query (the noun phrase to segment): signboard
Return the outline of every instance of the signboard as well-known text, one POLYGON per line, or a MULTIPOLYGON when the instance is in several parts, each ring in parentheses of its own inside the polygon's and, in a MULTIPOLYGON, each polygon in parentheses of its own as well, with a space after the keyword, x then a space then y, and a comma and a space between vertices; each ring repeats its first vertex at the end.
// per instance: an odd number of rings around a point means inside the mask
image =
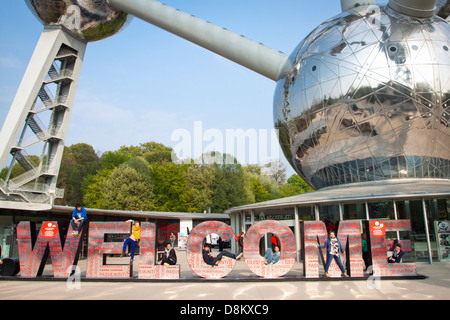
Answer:
POLYGON ((385 238, 386 232, 386 227, 383 221, 375 220, 374 221, 370 221, 369 227, 370 229, 370 234, 374 236, 374 237, 378 237, 385 238))
POLYGON ((438 253, 440 261, 450 261, 450 221, 435 221, 435 230, 437 242, 438 253))
POLYGON ((58 232, 58 228, 57 224, 52 222, 47 222, 49 223, 44 223, 41 228, 41 234, 46 238, 53 238, 58 232))
MULTIPOLYGON (((49 255, 55 277, 70 277, 70 272, 77 263, 82 239, 85 234, 85 229, 80 235, 72 235, 72 228, 69 229, 64 242, 57 222, 45 221, 36 237, 36 228, 32 222, 21 222, 17 227, 17 237, 19 253, 21 277, 37 277, 41 275, 49 255)), ((244 259, 251 272, 262 278, 282 277, 294 267, 297 248, 295 238, 290 228, 278 221, 270 220, 263 220, 250 227, 244 239, 244 259), (260 238, 269 233, 276 235, 280 241, 281 256, 277 264, 265 265, 261 262, 259 247, 260 238)), ((128 278, 133 276, 132 271, 133 263, 111 265, 107 264, 106 257, 111 254, 121 254, 124 240, 116 241, 107 235, 131 234, 131 222, 89 222, 88 249, 86 278, 128 278)), ((186 252, 188 262, 194 273, 205 278, 221 278, 226 276, 234 269, 235 260, 224 256, 219 265, 213 267, 205 263, 202 253, 204 240, 208 235, 217 234, 225 241, 229 241, 235 237, 230 225, 217 221, 207 221, 195 226, 188 236, 186 252)), ((417 276, 415 263, 387 263, 387 248, 389 243, 385 236, 386 232, 411 230, 410 220, 384 220, 380 221, 368 221, 370 233, 368 246, 372 255, 374 276, 417 276)), ((152 223, 142 222, 141 229, 138 279, 179 279, 180 266, 155 265, 156 226, 152 223)), ((303 221, 302 227, 304 262, 304 276, 308 278, 318 278, 320 268, 319 257, 326 262, 326 250, 319 251, 318 243, 323 244, 327 238, 326 225, 320 221, 303 221)), ((353 277, 363 276, 364 263, 362 259, 360 220, 340 221, 337 236, 344 249, 341 259, 347 267, 347 272, 353 277)), ((435 224, 437 229, 445 247, 448 243, 448 223, 435 224)), ((334 259, 328 273, 333 277, 340 276, 340 271, 334 259)), ((404 251, 412 250, 410 240, 400 240, 404 251)))

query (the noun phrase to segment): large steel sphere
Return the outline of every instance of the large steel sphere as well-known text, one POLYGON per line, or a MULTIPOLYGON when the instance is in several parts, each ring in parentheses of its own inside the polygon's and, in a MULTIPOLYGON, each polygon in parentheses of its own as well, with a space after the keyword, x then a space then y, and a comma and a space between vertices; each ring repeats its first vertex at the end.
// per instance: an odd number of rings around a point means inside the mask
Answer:
POLYGON ((96 41, 104 39, 113 35, 120 31, 126 24, 128 15, 123 12, 118 12, 113 10, 107 5, 106 0, 25 0, 28 6, 40 21, 45 25, 63 25, 75 35, 88 41, 96 41))
POLYGON ((278 81, 274 99, 274 119, 283 152, 295 170, 315 188, 348 183, 396 178, 450 178, 450 24, 439 17, 420 20, 406 17, 386 7, 363 8, 358 12, 343 13, 325 22, 308 35, 289 56, 296 69, 290 76, 278 81))

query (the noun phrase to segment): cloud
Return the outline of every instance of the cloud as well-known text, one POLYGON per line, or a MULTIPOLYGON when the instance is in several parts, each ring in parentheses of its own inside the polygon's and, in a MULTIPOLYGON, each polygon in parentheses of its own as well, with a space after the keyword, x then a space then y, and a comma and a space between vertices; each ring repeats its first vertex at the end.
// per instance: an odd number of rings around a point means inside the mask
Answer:
POLYGON ((170 146, 170 141, 173 130, 188 123, 194 123, 190 119, 189 115, 173 111, 169 111, 165 108, 152 107, 152 110, 141 106, 124 106, 119 102, 113 102, 108 100, 108 98, 101 98, 86 91, 78 93, 73 109, 66 141, 66 145, 82 142, 92 145, 95 149, 103 152, 105 151, 118 149, 121 145, 137 145, 144 142, 155 141, 170 146))
POLYGON ((7 68, 17 69, 21 69, 24 67, 24 63, 20 60, 16 58, 12 57, 4 57, 0 56, 0 67, 7 68))

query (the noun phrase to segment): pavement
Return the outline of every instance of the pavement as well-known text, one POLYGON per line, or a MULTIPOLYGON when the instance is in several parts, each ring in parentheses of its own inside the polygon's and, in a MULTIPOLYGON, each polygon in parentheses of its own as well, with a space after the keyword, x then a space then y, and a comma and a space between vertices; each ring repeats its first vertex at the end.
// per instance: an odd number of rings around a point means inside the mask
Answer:
MULTIPOLYGON (((254 301, 289 300, 450 300, 450 262, 416 263, 418 273, 426 277, 409 279, 383 279, 376 281, 369 279, 324 279, 312 280, 304 278, 302 263, 296 262, 291 271, 281 279, 268 281, 257 277, 249 270, 244 260, 238 260, 229 275, 219 280, 212 280, 200 278, 192 271, 187 262, 186 251, 177 250, 178 262, 180 266, 180 280, 154 281, 140 281, 136 279, 139 255, 135 257, 134 277, 125 281, 97 281, 85 278, 86 259, 81 259, 78 264, 82 272, 79 283, 53 279, 51 267, 48 263, 40 280, 31 280, 0 278, 0 300, 88 300, 92 301, 105 300, 150 300, 171 301, 178 300, 201 301, 215 300, 222 301, 234 301, 243 300, 254 301)), ((126 264, 130 258, 108 257, 108 264, 126 264)))

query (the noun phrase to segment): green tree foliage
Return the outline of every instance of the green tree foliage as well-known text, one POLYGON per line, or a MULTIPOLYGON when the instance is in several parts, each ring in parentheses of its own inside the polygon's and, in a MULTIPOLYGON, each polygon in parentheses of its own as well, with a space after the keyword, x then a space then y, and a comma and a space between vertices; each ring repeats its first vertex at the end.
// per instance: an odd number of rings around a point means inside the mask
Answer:
POLYGON ((297 174, 295 174, 288 178, 287 183, 288 185, 296 187, 298 191, 298 193, 302 193, 309 192, 313 191, 314 189, 297 174))
POLYGON ((58 182, 58 188, 61 188, 65 190, 65 197, 62 202, 62 204, 70 205, 74 205, 74 203, 82 201, 83 197, 83 188, 85 185, 83 182, 85 178, 95 173, 100 167, 100 160, 92 146, 84 143, 78 143, 80 144, 75 144, 69 147, 65 147, 61 164, 58 182))
POLYGON ((131 157, 125 153, 120 151, 105 151, 100 158, 100 164, 102 169, 113 169, 123 163, 133 158, 131 157))
POLYGON ((185 173, 186 189, 183 196, 183 200, 187 211, 201 212, 208 211, 212 208, 213 202, 213 189, 216 172, 216 166, 202 165, 191 164, 187 169, 185 173))
POLYGON ((213 203, 211 208, 213 212, 221 213, 230 208, 236 206, 238 206, 254 202, 254 196, 251 190, 249 177, 245 172, 242 166, 234 159, 233 164, 226 160, 229 155, 223 154, 223 164, 213 164, 216 168, 216 172, 214 180, 213 193, 213 203))
POLYGON ((87 207, 92 208, 103 209, 103 184, 106 178, 108 178, 114 169, 105 168, 98 171, 97 174, 86 177, 84 181, 84 205, 87 207))
POLYGON ((123 146, 113 151, 107 151, 99 158, 92 147, 86 144, 78 144, 65 148, 58 182, 60 187, 65 189, 65 200, 61 203, 72 205, 82 199, 85 206, 91 208, 123 210, 143 210, 181 212, 199 212, 208 211, 220 213, 232 207, 290 196, 313 190, 297 174, 286 180, 286 170, 280 162, 274 161, 264 165, 250 164, 242 167, 232 156, 215 152, 202 155, 203 163, 198 165, 198 161, 185 162, 178 164, 173 162, 172 148, 156 142, 149 142, 134 146, 123 146))
POLYGON ((146 143, 142 143, 138 146, 123 146, 117 151, 126 155, 130 158, 138 157, 141 156, 145 158, 149 163, 160 162, 171 162, 172 158, 172 154, 173 148, 167 147, 160 143, 154 142, 148 142, 146 143))
POLYGON ((185 211, 186 209, 184 205, 186 188, 186 181, 184 176, 187 169, 187 165, 178 165, 171 162, 165 162, 161 163, 153 163, 151 166, 151 170, 154 183, 153 191, 155 196, 155 206, 158 211, 181 212, 185 211))
POLYGON ((102 200, 102 206, 104 209, 117 210, 128 210, 137 211, 154 210, 154 196, 152 192, 152 187, 136 170, 125 164, 121 164, 111 172, 111 174, 103 181, 101 190, 102 200))

